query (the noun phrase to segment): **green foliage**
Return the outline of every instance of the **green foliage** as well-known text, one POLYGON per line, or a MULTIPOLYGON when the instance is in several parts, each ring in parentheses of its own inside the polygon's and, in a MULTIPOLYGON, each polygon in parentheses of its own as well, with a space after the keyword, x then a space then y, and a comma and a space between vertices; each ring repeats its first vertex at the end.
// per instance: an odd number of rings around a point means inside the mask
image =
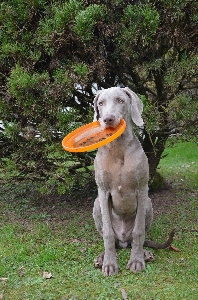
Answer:
POLYGON ((36 32, 37 40, 38 44, 46 49, 49 55, 53 55, 54 53, 56 45, 54 43, 56 40, 63 41, 64 37, 65 31, 67 32, 68 27, 70 23, 73 23, 73 20, 78 12, 82 7, 82 1, 71 0, 66 3, 60 5, 59 1, 48 8, 48 12, 46 15, 46 17, 40 20, 36 32))
POLYGON ((7 136, 12 142, 16 142, 18 136, 20 132, 20 130, 18 124, 15 122, 11 122, 5 121, 4 124, 4 132, 5 136, 7 136))
POLYGON ((83 9, 82 2, 82 1, 81 1, 72 0, 68 1, 61 6, 60 7, 54 6, 54 12, 55 10, 54 18, 56 26, 55 28, 58 32, 60 29, 64 30, 64 27, 70 23, 71 22, 72 22, 78 12, 82 9, 83 9))
POLYGON ((61 84, 62 89, 65 85, 67 86, 71 84, 72 84, 72 82, 69 75, 69 71, 66 69, 62 67, 55 69, 54 73, 53 74, 53 78, 56 84, 61 84))
POLYGON ((130 45, 137 45, 135 44, 140 43, 144 46, 151 42, 153 36, 156 32, 158 28, 160 20, 159 15, 159 14, 155 8, 151 5, 129 5, 125 8, 123 16, 123 23, 124 27, 122 32, 121 33, 123 37, 123 40, 121 44, 121 47, 126 47, 126 46, 130 47, 130 45))
POLYGON ((87 75, 89 71, 87 65, 83 63, 79 63, 74 66, 74 70, 76 71, 77 75, 84 76, 86 76, 87 75))
POLYGON ((86 9, 79 12, 75 19, 75 25, 73 29, 76 34, 81 37, 83 41, 88 41, 92 39, 94 35, 93 29, 97 22, 98 21, 104 20, 104 18, 106 14, 106 9, 104 5, 100 5, 95 4, 88 6, 86 9))
POLYGON ((195 96, 194 98, 192 94, 181 94, 170 104, 169 109, 169 113, 172 119, 174 119, 176 123, 175 132, 176 133, 181 137, 179 138, 190 140, 196 140, 197 133, 197 129, 198 107, 198 102, 196 97, 195 96), (182 134, 183 135, 180 134, 181 130, 181 128, 183 129, 182 134), (196 126, 192 126, 192 124, 194 125, 196 126))
POLYGON ((37 103, 37 99, 39 99, 43 96, 44 92, 44 88, 47 83, 49 79, 49 76, 47 72, 43 72, 42 74, 36 73, 31 74, 17 64, 15 68, 15 69, 12 70, 10 77, 8 81, 9 85, 8 91, 16 100, 18 102, 24 103, 24 105, 33 108, 37 103))
POLYGON ((15 159, 14 161, 13 156, 9 157, 11 158, 6 157, 1 159, 0 170, 0 180, 4 181, 8 181, 11 180, 11 179, 19 176, 20 172, 16 163, 15 164, 15 159))
POLYGON ((144 125, 148 133, 151 134, 157 130, 157 126, 158 128, 161 124, 161 117, 159 111, 157 111, 153 103, 143 95, 139 95, 140 98, 143 103, 144 107, 143 114, 144 125))
POLYGON ((59 185, 61 191, 76 186, 81 180, 85 185, 90 179, 91 173, 88 169, 93 162, 94 154, 70 155, 61 148, 61 141, 65 135, 77 127, 93 120, 92 102, 97 89, 120 85, 128 86, 139 95, 144 103, 144 120, 145 124, 143 146, 148 156, 152 178, 160 160, 167 139, 173 133, 186 138, 197 137, 197 77, 198 73, 197 50, 197 22, 198 8, 197 1, 178 0, 142 1, 132 5, 130 1, 90 1, 71 0, 65 1, 57 0, 53 1, 41 0, 10 0, 0 2, 0 25, 1 29, 0 40, 0 119, 1 159, 1 170, 7 175, 2 178, 9 180, 31 178, 40 182, 46 192, 59 185))
POLYGON ((177 88, 178 82, 179 79, 181 81, 184 76, 187 78, 193 78, 195 75, 197 71, 198 57, 196 56, 190 56, 185 52, 181 54, 178 60, 175 60, 175 54, 173 53, 174 49, 172 49, 166 54, 166 58, 167 64, 169 61, 169 68, 167 68, 167 72, 164 78, 168 88, 172 87, 177 88))

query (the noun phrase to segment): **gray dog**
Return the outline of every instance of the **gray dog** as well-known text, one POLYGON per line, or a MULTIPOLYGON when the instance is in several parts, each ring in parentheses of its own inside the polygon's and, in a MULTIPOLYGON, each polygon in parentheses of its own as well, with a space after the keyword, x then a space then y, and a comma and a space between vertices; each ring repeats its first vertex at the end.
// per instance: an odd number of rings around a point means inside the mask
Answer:
MULTIPOLYGON (((153 212, 151 200, 148 196, 148 190, 149 170, 148 161, 139 141, 132 130, 134 122, 138 127, 143 126, 143 121, 141 116, 143 108, 143 104, 136 94, 128 88, 111 87, 113 88, 98 91, 94 101, 95 113, 95 119, 99 120, 103 128, 111 127, 115 128, 120 123, 120 119, 126 120, 126 128, 123 134, 118 138, 112 142, 98 149, 94 164, 95 172, 95 177, 98 188, 98 196, 95 201, 93 212, 96 227, 98 231, 103 238, 105 251, 94 260, 96 267, 102 267, 102 271, 105 276, 113 275, 118 272, 118 266, 115 245, 124 248, 130 245, 132 246, 131 254, 127 266, 132 272, 137 272, 145 268, 145 261, 149 261, 153 260, 153 256, 151 252, 143 249, 145 242, 145 236, 151 225, 153 216, 153 212)), ((155 248, 164 248, 166 243, 161 247, 152 247, 155 248)))

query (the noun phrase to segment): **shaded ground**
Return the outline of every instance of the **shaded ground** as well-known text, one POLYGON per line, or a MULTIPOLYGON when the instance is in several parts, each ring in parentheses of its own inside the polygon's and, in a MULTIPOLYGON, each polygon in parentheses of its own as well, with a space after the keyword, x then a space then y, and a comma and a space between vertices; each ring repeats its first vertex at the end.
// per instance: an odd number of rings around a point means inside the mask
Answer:
MULTIPOLYGON (((73 196, 61 196, 54 199, 46 197, 40 207, 37 205, 38 212, 50 214, 52 218, 59 219, 64 219, 65 214, 69 214, 73 212, 87 212, 92 213, 94 200, 96 198, 88 197, 82 194, 82 197, 77 198, 73 196), (60 208, 60 203, 62 204, 60 208)), ((152 192, 148 194, 151 199, 153 204, 154 215, 162 214, 170 211, 172 207, 177 206, 181 203, 188 201, 188 197, 196 195, 198 198, 198 192, 193 191, 193 192, 189 191, 179 190, 169 187, 170 188, 156 192, 152 192)))
MULTIPOLYGON (((69 195, 59 195, 41 196, 37 196, 33 199, 27 200, 23 194, 17 197, 17 199, 11 200, 7 200, 6 203, 9 204, 10 209, 3 213, 7 215, 7 220, 10 222, 19 221, 17 222, 28 223, 31 219, 34 220, 44 219, 52 222, 66 222, 72 219, 74 215, 81 215, 82 218, 92 214, 93 205, 96 195, 97 194, 93 195, 96 191, 92 193, 92 198, 90 195, 86 196, 86 190, 77 196, 69 195)), ((154 214, 154 219, 157 219, 160 215, 165 213, 171 211, 177 210, 181 203, 188 202, 190 197, 198 198, 198 191, 193 191, 187 190, 177 187, 169 187, 168 188, 157 192, 150 192, 148 196, 152 199, 154 214)), ((3 200, 1 204, 3 210, 3 200)))

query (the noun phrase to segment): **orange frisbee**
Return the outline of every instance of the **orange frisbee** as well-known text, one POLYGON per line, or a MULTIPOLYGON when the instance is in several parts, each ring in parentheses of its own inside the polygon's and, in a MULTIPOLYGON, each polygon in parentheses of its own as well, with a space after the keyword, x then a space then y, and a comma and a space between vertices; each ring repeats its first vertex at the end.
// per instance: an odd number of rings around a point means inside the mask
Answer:
POLYGON ((62 144, 63 148, 67 151, 72 152, 81 152, 90 151, 105 145, 111 142, 121 135, 124 131, 126 127, 126 122, 122 118, 119 124, 116 128, 111 128, 111 127, 104 129, 101 126, 99 121, 96 121, 83 126, 79 128, 78 128, 70 133, 63 139, 62 144))

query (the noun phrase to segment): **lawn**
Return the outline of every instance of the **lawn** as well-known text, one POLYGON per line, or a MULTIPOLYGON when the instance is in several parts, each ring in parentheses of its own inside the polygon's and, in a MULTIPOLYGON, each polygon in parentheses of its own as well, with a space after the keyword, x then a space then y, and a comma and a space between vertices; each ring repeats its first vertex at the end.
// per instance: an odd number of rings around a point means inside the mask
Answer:
POLYGON ((81 197, 63 196, 38 197, 35 193, 33 184, 17 184, 12 187, 3 185, 0 190, 0 208, 1 212, 0 219, 0 299, 11 300, 33 300, 100 299, 143 299, 147 300, 178 299, 198 300, 198 286, 197 282, 198 266, 198 246, 197 242, 198 232, 198 203, 197 199, 198 195, 198 156, 197 145, 192 143, 180 143, 176 147, 166 149, 169 155, 161 161, 159 171, 166 179, 169 184, 169 189, 153 193, 150 196, 153 201, 155 215, 149 238, 153 240, 164 241, 172 228, 176 227, 176 233, 173 245, 181 251, 176 252, 169 250, 154 250, 155 259, 154 263, 148 263, 145 271, 135 274, 125 269, 130 253, 130 249, 118 250, 119 273, 115 276, 105 278, 100 270, 93 267, 93 260, 103 249, 103 242, 97 234, 92 217, 92 211, 94 196, 87 196, 83 193, 81 197))

